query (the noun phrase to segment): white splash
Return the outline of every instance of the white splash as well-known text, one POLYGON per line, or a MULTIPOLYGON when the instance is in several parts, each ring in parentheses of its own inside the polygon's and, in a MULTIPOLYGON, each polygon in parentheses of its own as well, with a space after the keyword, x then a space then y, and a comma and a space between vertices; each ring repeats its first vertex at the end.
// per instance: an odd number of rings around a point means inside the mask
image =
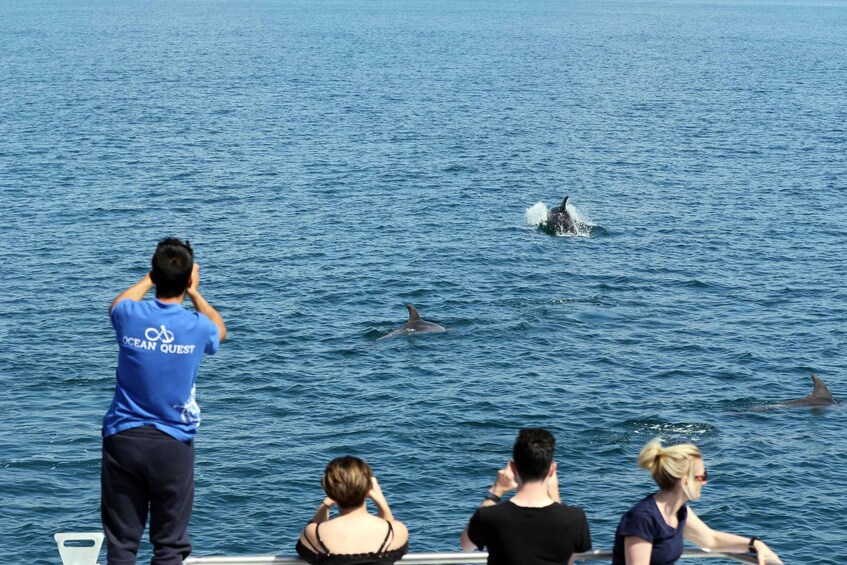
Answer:
MULTIPOLYGON (((558 236, 571 237, 590 237, 592 228, 596 226, 587 215, 581 212, 569 201, 566 206, 567 211, 574 221, 574 225, 576 229, 576 233, 557 233, 558 236)), ((527 225, 534 227, 539 227, 545 225, 548 217, 549 209, 544 202, 539 201, 525 211, 525 218, 527 225)))
POLYGON ((525 218, 527 225, 537 227, 546 223, 549 211, 547 205, 543 202, 538 202, 525 211, 525 218))
POLYGON ((576 236, 590 237, 591 229, 597 225, 585 214, 579 210, 569 201, 566 206, 567 211, 573 220, 577 231, 576 236))

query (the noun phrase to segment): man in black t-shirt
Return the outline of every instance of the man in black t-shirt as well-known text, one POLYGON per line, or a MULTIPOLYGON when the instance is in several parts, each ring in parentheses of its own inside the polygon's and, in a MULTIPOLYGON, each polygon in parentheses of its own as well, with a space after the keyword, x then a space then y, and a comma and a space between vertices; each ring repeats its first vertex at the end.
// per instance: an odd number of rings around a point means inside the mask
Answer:
POLYGON ((513 449, 513 458, 504 469, 499 470, 497 479, 470 520, 460 539, 463 551, 488 548, 488 565, 561 565, 573 563, 573 554, 588 551, 591 547, 589 527, 585 514, 580 508, 561 505, 556 471, 557 466, 553 459, 555 439, 549 432, 540 428, 521 429, 513 449), (516 494, 507 502, 499 504, 502 496, 516 488, 516 494))

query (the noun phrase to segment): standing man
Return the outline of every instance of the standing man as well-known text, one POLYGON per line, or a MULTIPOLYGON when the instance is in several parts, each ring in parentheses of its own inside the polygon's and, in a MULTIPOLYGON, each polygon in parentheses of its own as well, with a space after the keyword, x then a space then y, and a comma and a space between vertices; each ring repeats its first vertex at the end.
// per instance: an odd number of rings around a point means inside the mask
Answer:
POLYGON ((573 563, 573 554, 588 551, 591 547, 589 526, 584 512, 580 508, 561 505, 556 469, 557 465, 553 460, 555 440, 551 433, 541 428, 522 428, 513 447, 513 458, 504 469, 499 470, 497 479, 470 520, 460 539, 463 551, 488 548, 488 565, 557 565, 573 563), (507 502, 500 504, 501 497, 515 488, 517 493, 507 502))
POLYGON ((194 494, 194 437, 200 422, 200 410, 195 398, 195 379, 204 354, 214 354, 227 333, 221 315, 199 294, 199 266, 194 264, 191 246, 173 237, 159 243, 153 256, 151 272, 119 295, 110 305, 110 315, 119 347, 116 388, 112 403, 103 420, 103 444, 101 486, 101 514, 107 541, 108 565, 135 565, 136 555, 149 513, 150 517, 150 539, 155 551, 151 563, 155 565, 181 564, 191 551, 188 529, 194 494), (186 311, 181 305, 187 293, 197 312, 186 311), (155 299, 144 301, 145 294, 155 286, 155 299))

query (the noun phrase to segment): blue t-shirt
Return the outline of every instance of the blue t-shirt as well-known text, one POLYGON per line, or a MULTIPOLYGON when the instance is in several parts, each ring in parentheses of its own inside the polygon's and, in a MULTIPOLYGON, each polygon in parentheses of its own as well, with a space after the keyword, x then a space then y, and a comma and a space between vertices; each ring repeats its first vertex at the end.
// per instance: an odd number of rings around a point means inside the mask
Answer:
POLYGON ((687 517, 687 506, 683 505, 677 513, 678 527, 674 528, 667 524, 658 508, 655 500, 651 494, 640 501, 624 514, 616 530, 612 561, 612 565, 625 565, 625 553, 624 549, 625 537, 630 536, 636 536, 652 543, 652 549, 650 565, 669 565, 675 563, 680 557, 684 550, 683 535, 687 517))
POLYGON ((205 354, 214 354, 219 346, 219 331, 208 317, 200 313, 187 311, 181 305, 164 303, 154 300, 139 302, 125 298, 111 310, 111 319, 119 346, 116 389, 112 403, 103 420, 103 437, 108 437, 131 428, 150 425, 181 441, 193 439, 200 421, 200 410, 195 399, 195 382, 200 363, 205 354))

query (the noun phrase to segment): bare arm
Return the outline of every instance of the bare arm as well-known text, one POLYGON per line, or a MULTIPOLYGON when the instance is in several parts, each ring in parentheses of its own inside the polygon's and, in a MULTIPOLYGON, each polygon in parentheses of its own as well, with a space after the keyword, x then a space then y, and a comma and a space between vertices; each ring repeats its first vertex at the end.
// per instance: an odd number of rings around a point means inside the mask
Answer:
POLYGON ((625 536, 624 541, 625 564, 630 565, 649 565, 653 546, 651 542, 640 537, 636 536, 625 536))
POLYGON ((310 522, 316 524, 324 522, 329 519, 330 509, 334 504, 335 506, 335 501, 328 497, 326 497, 317 509, 313 517, 310 522))
POLYGON ((389 549, 395 549, 404 545, 408 540, 408 531, 405 525, 394 518, 386 499, 376 478, 372 476, 372 488, 368 495, 375 503, 379 517, 387 521, 390 521, 393 529, 393 538, 389 545, 389 549))
MULTIPOLYGON (((498 470, 498 475, 493 485, 488 491, 497 497, 501 497, 518 486, 510 466, 507 464, 504 469, 498 470)), ((468 533, 468 526, 466 526, 460 537, 460 544, 463 551, 467 552, 471 552, 477 549, 476 544, 470 540, 468 533)), ((480 507, 492 506, 497 503, 487 498, 481 502, 480 507)))
POLYGON ((372 484, 372 488, 369 492, 368 495, 374 502, 377 508, 378 517, 388 521, 394 521, 393 515, 381 489, 381 488, 375 476, 371 478, 372 484))
POLYGON ((548 496, 558 503, 561 503, 560 489, 557 474, 557 465, 553 461, 551 470, 552 472, 548 481, 547 488, 547 492, 548 496))
POLYGON ((142 300, 149 290, 154 286, 153 282, 148 273, 137 282, 121 293, 113 300, 109 308, 110 313, 119 302, 126 299, 132 300, 137 302, 142 300))
POLYGON ((187 291, 189 297, 196 310, 210 318, 210 319, 217 328, 219 332, 219 342, 223 342, 226 336, 226 328, 223 320, 219 313, 203 298, 199 291, 199 265, 195 263, 187 291))
POLYGON ((300 542, 312 551, 316 553, 320 550, 316 547, 316 543, 312 540, 316 539, 316 524, 328 521, 330 509, 335 503, 331 498, 326 497, 316 511, 312 519, 301 532, 300 537, 300 542))
MULTIPOLYGON (((684 537, 698 546, 720 552, 743 553, 748 551, 749 538, 725 532, 715 531, 705 524, 689 507, 684 533, 684 537)), ((782 563, 778 556, 762 540, 755 540, 754 545, 758 558, 759 565, 765 565, 769 563, 782 563)))
POLYGON ((470 539, 468 535, 468 527, 466 526, 462 533, 460 537, 460 544, 462 551, 467 552, 471 552, 477 549, 477 546, 470 539))

